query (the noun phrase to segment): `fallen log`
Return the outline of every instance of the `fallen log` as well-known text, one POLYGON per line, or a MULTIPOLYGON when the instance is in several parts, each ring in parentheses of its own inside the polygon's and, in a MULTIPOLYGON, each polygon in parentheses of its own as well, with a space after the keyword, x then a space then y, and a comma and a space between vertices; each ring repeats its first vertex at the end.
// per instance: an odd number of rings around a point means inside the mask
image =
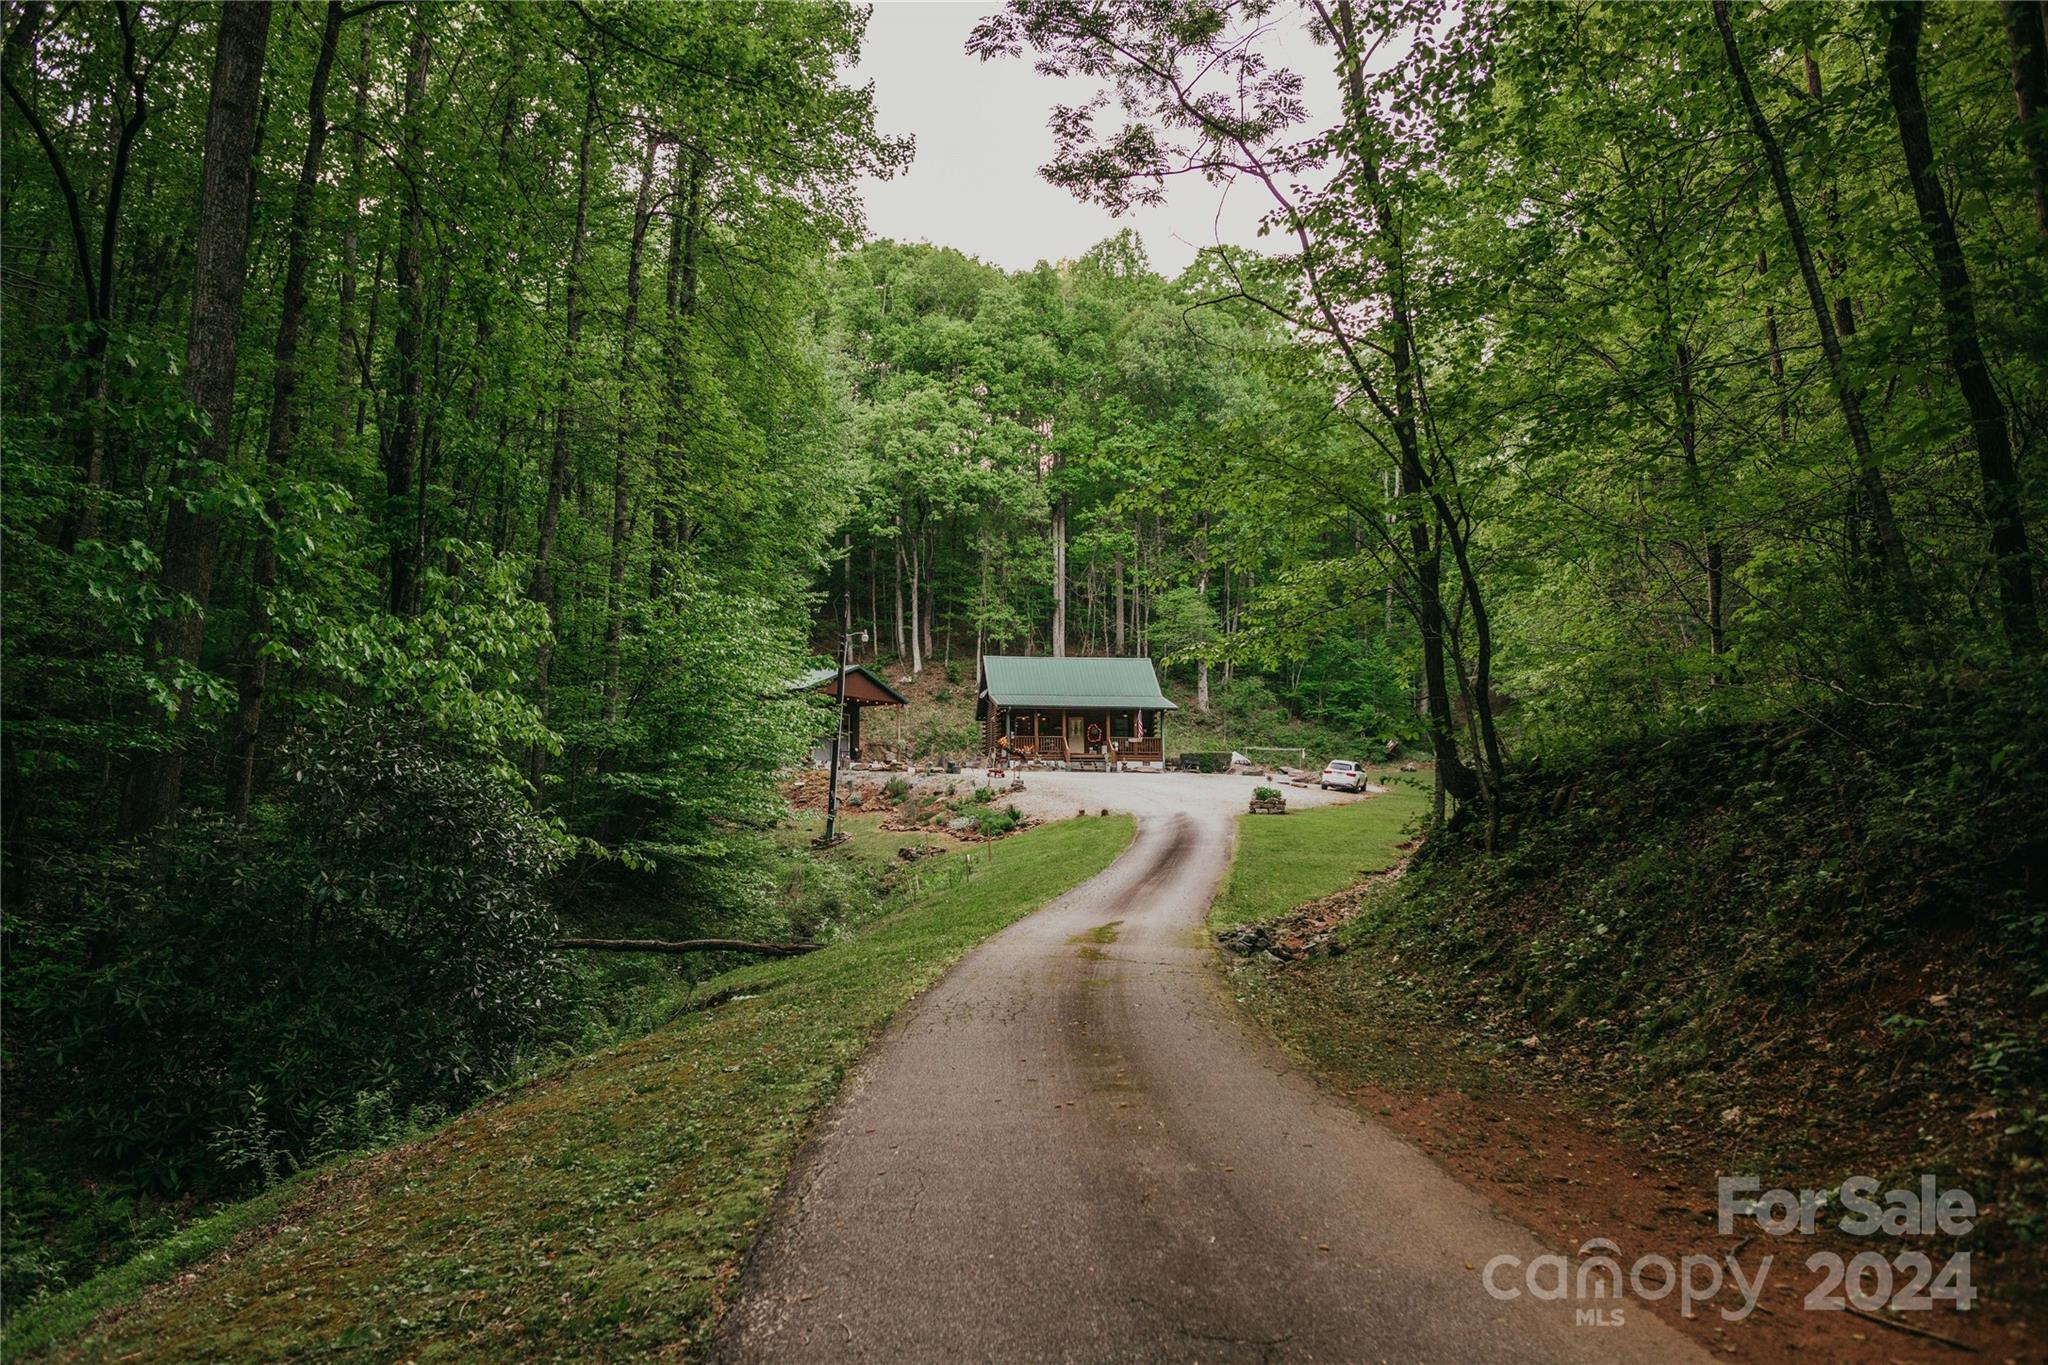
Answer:
POLYGON ((553 945, 558 948, 603 951, 646 952, 668 954, 685 954, 699 952, 727 951, 769 956, 794 956, 812 952, 825 945, 810 943, 757 942, 727 939, 698 939, 675 941, 640 939, 605 939, 569 938, 556 940, 553 945))

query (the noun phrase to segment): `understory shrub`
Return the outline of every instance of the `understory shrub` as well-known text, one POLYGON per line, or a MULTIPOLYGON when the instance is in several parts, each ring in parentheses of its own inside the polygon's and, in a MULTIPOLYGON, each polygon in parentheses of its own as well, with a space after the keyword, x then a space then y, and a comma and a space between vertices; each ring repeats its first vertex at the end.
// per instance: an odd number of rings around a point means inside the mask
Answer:
POLYGON ((360 1136, 389 1133, 416 1109, 461 1106, 513 1067, 525 1049, 560 1021, 566 982, 546 893, 566 842, 500 771, 359 714, 318 734, 300 734, 281 756, 279 796, 249 825, 193 820, 155 840, 63 855, 37 870, 28 904, 10 906, 8 1122, 13 1135, 71 1165, 112 1173, 137 1190, 223 1193, 267 1182, 360 1136))

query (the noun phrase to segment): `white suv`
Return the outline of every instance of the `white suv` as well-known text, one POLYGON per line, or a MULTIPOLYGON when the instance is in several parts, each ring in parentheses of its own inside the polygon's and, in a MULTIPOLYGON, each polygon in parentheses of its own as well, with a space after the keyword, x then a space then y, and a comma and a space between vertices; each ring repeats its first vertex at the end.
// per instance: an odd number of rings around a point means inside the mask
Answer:
POLYGON ((1321 773, 1320 784, 1324 789, 1337 789, 1355 792, 1362 791, 1366 783, 1365 775, 1357 762, 1345 760, 1334 760, 1329 763, 1321 773))

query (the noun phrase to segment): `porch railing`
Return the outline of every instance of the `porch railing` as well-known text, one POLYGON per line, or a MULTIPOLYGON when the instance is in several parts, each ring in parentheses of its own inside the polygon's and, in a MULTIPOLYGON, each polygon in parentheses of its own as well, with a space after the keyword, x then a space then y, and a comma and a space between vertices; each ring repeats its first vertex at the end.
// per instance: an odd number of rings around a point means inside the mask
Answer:
MULTIPOLYGON (((1072 757, 1063 736, 1047 733, 1035 741, 1026 736, 1012 737, 1003 750, 1019 759, 1036 759, 1042 761, 1065 761, 1072 757)), ((1155 762, 1163 760, 1163 741, 1157 738, 1140 739, 1112 739, 1095 756, 1122 762, 1155 762)))

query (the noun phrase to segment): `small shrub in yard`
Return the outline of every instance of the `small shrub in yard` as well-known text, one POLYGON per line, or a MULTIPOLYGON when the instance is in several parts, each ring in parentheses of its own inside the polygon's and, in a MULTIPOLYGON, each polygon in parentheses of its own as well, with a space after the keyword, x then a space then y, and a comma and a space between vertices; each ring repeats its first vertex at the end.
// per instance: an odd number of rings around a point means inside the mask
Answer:
POLYGON ((991 787, 983 786, 976 789, 972 799, 975 804, 988 804, 994 801, 997 792, 991 787))
POLYGON ((911 793, 912 785, 909 780, 901 776, 893 776, 883 786, 883 794, 890 802, 899 804, 911 793))
POLYGON ((1254 800, 1267 801, 1276 800, 1282 797, 1282 792, 1274 787, 1262 785, 1254 788, 1252 795, 1254 800))
POLYGON ((976 831, 984 837, 993 838, 1008 833, 1021 823, 1021 817, 1014 806, 997 809, 992 808, 984 810, 974 816, 976 831))

